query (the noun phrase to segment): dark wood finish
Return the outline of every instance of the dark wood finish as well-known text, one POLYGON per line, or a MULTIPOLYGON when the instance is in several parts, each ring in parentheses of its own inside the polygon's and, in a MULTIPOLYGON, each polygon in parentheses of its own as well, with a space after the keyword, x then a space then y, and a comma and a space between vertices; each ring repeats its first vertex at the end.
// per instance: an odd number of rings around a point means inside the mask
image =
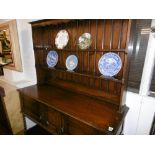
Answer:
POLYGON ((0 76, 4 75, 3 68, 4 67, 0 66, 0 76))
POLYGON ((32 22, 32 27, 33 41, 35 56, 37 79, 37 85, 22 89, 19 90, 22 97, 22 101, 23 113, 30 118, 49 131, 54 134, 116 134, 122 125, 123 121, 128 109, 124 104, 124 100, 126 87, 126 80, 128 53, 127 48, 131 21, 126 19, 124 20, 97 20, 99 19, 91 20, 90 19, 84 20, 47 20, 32 22), (106 53, 111 51, 117 53, 121 58, 123 66, 120 72, 116 76, 109 78, 101 76, 98 69, 98 62, 101 56, 106 53), (57 32, 62 29, 66 29, 69 34, 69 43, 64 49, 58 50, 55 45, 55 39, 57 32), (80 50, 77 44, 78 42, 78 38, 85 32, 91 33, 92 37, 92 44, 88 50, 80 50), (55 68, 48 68, 46 61, 47 53, 51 50, 55 50, 58 52, 59 60, 55 68), (66 58, 71 54, 75 54, 78 58, 78 65, 74 72, 70 72, 66 70, 65 64, 66 58), (108 129, 111 125, 114 129, 111 133, 108 129))
MULTIPOLYGON (((48 128, 48 130, 52 130, 54 134, 59 134, 61 130, 65 131, 69 129, 61 129, 63 128, 64 128, 64 121, 69 122, 70 122, 70 117, 76 121, 76 120, 85 124, 95 129, 99 132, 107 133, 108 131, 108 127, 110 126, 114 128, 114 129, 113 133, 118 127, 119 122, 122 122, 124 118, 123 118, 125 114, 117 111, 117 106, 115 106, 107 102, 103 102, 102 100, 97 100, 84 95, 79 94, 69 91, 55 87, 47 86, 46 85, 42 86, 35 85, 26 88, 20 89, 20 93, 23 98, 22 108, 24 113, 30 116, 35 120, 48 128), (39 107, 41 106, 45 108, 44 109, 39 107), (48 115, 49 116, 45 118, 46 115, 48 115), (62 117, 65 116, 67 117, 62 117)), ((128 108, 126 108, 126 109, 125 113, 126 113, 128 108)))
POLYGON ((0 136, 1 134, 4 135, 2 134, 8 135, 12 134, 12 132, 10 124, 7 113, 5 106, 4 97, 5 97, 5 93, 3 88, 1 86, 0 88, 0 136))
POLYGON ((53 85, 57 80, 60 87, 61 83, 63 88, 64 86, 61 81, 67 82, 66 87, 67 89, 71 89, 76 92, 76 86, 70 87, 71 83, 77 83, 80 90, 82 90, 82 93, 92 95, 91 91, 93 89, 97 89, 102 95, 103 100, 109 101, 117 105, 119 109, 123 104, 121 101, 124 90, 124 83, 126 71, 127 50, 126 48, 128 41, 128 37, 130 30, 130 20, 75 20, 71 21, 67 20, 66 23, 60 20, 44 21, 46 22, 41 21, 40 26, 36 26, 36 22, 32 23, 33 31, 33 37, 35 53, 36 65, 37 74, 38 80, 38 84, 42 84, 45 83, 53 85), (108 79, 101 76, 98 69, 98 62, 100 57, 105 53, 110 51, 119 54, 122 60, 123 66, 120 72, 113 78, 108 79), (65 29, 69 32, 70 38, 69 44, 62 50, 57 50, 55 46, 55 37, 57 32, 61 29, 65 29), (93 40, 91 47, 87 50, 80 50, 77 45, 78 39, 80 35, 85 32, 91 32, 93 40), (49 50, 56 50, 59 56, 59 60, 57 65, 54 70, 48 69, 46 62, 46 57, 49 50), (79 62, 77 69, 73 72, 66 72, 65 61, 68 55, 73 54, 77 55, 79 62), (59 23, 56 25, 45 24, 48 23, 59 23), (48 26, 42 26, 43 23, 48 26), (87 89, 88 90, 84 90, 83 87, 87 89), (61 21, 64 24, 60 24, 61 21), (108 99, 110 95, 110 100, 108 99))

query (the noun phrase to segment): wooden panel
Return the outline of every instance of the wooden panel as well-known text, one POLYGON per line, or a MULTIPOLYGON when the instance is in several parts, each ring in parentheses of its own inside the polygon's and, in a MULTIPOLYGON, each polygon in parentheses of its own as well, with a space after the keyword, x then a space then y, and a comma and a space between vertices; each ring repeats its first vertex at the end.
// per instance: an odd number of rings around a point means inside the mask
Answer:
POLYGON ((72 118, 68 117, 66 121, 66 134, 71 135, 96 135, 100 132, 91 127, 72 118))
POLYGON ((48 108, 47 115, 47 122, 46 120, 47 128, 54 134, 61 134, 61 130, 63 125, 62 122, 63 124, 62 118, 60 113, 50 108, 48 108))
POLYGON ((120 47, 120 42, 122 31, 122 20, 115 20, 113 23, 113 32, 112 45, 112 49, 119 49, 120 47))
POLYGON ((107 49, 111 49, 111 41, 112 27, 112 20, 106 20, 105 25, 105 30, 104 34, 105 32, 104 37, 104 48, 107 49))
POLYGON ((34 100, 33 99, 26 96, 24 96, 23 99, 23 107, 22 108, 24 112, 25 113, 29 115, 35 119, 35 120, 40 121, 41 121, 42 117, 41 119, 41 114, 40 103, 34 100))
POLYGON ((128 21, 127 20, 123 20, 122 34, 121 41, 121 48, 126 48, 127 41, 128 37, 127 39, 128 35, 127 37, 128 33, 128 27, 129 29, 128 25, 128 21))

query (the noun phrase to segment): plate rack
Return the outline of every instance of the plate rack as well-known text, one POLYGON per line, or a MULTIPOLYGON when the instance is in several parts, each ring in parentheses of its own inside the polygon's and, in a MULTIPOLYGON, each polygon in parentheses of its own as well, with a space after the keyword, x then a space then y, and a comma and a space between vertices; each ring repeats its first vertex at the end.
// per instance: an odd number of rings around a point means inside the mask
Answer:
POLYGON ((45 84, 58 86, 58 87, 86 95, 103 100, 109 103, 116 105, 119 109, 123 107, 124 103, 123 99, 125 95, 126 87, 126 81, 127 83, 126 75, 128 72, 127 67, 128 57, 128 53, 127 48, 129 37, 130 31, 131 21, 126 19, 114 19, 116 20, 110 19, 92 19, 94 20, 89 19, 77 20, 60 19, 58 20, 47 20, 39 21, 39 25, 36 21, 32 23, 33 33, 33 40, 35 56, 36 68, 38 84, 43 85, 45 84), (108 77, 101 76, 98 67, 98 62, 102 55, 108 52, 112 52, 117 53, 120 57, 122 61, 122 67, 119 73, 115 76, 110 78, 108 77), (69 34, 69 41, 67 45, 64 49, 57 49, 55 45, 55 38, 57 33, 63 29, 67 30, 69 34), (78 44, 78 39, 82 34, 87 32, 92 34, 92 43, 89 49, 85 50, 79 49, 78 44), (67 71, 65 64, 67 57, 72 54, 76 55, 78 59, 78 65, 76 69, 72 72, 67 71), (55 50, 58 54, 58 64, 53 68, 48 68, 46 61, 47 54, 51 50, 55 50))

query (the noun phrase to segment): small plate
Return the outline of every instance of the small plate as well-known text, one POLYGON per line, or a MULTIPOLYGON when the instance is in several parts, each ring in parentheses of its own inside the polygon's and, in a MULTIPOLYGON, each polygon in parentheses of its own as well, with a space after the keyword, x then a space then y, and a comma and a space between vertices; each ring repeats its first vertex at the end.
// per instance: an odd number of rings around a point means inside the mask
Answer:
POLYGON ((46 61, 49 67, 53 67, 57 64, 58 60, 58 55, 56 51, 49 51, 47 55, 46 61))
POLYGON ((58 49, 63 49, 67 44, 69 40, 69 35, 67 31, 65 30, 60 30, 57 34, 55 40, 55 44, 58 49))
POLYGON ((79 48, 83 50, 86 49, 88 49, 90 46, 92 42, 92 38, 90 33, 84 33, 79 37, 78 44, 79 48))
POLYGON ((67 57, 66 62, 66 68, 71 71, 72 71, 77 67, 78 63, 78 59, 75 55, 71 55, 67 57))
POLYGON ((100 59, 98 63, 98 67, 101 74, 105 76, 109 76, 111 77, 115 75, 121 70, 122 64, 121 57, 120 59, 119 55, 112 52, 111 52, 104 54, 100 59))

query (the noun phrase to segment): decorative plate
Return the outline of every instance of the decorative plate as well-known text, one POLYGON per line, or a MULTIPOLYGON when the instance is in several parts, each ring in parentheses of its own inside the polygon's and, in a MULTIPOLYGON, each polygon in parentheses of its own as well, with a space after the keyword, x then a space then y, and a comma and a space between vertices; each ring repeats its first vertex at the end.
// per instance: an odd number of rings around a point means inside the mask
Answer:
POLYGON ((90 33, 84 33, 79 37, 78 44, 79 48, 83 50, 86 49, 88 49, 90 46, 92 42, 92 38, 90 33))
POLYGON ((60 30, 57 34, 55 40, 55 44, 58 49, 63 49, 67 44, 69 40, 69 35, 67 31, 65 30, 60 30))
POLYGON ((121 70, 122 64, 121 57, 120 59, 119 55, 111 52, 104 54, 100 59, 98 63, 98 67, 101 74, 105 76, 109 76, 111 77, 115 75, 121 70))
POLYGON ((58 55, 56 51, 49 51, 47 55, 46 61, 49 67, 53 67, 57 64, 58 60, 58 55))
POLYGON ((73 70, 77 67, 78 63, 78 59, 75 55, 71 55, 67 57, 66 62, 66 67, 67 69, 72 71, 73 70))

